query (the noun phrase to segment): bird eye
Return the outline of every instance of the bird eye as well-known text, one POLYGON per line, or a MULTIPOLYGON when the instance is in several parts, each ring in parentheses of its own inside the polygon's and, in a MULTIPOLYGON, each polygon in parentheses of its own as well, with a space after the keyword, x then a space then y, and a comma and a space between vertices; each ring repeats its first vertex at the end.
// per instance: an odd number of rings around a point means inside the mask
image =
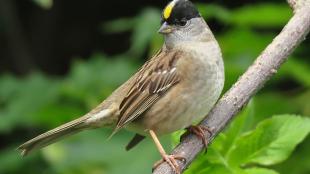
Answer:
POLYGON ((180 20, 179 23, 180 26, 186 26, 188 22, 188 20, 184 18, 180 20))

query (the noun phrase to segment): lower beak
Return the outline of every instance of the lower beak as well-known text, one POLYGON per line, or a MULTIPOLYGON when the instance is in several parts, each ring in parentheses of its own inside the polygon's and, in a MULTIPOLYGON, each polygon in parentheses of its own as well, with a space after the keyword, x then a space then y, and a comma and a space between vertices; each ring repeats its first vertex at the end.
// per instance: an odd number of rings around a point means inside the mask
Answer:
POLYGON ((158 31, 160 34, 168 34, 172 32, 174 28, 171 26, 166 23, 168 22, 164 22, 158 31))

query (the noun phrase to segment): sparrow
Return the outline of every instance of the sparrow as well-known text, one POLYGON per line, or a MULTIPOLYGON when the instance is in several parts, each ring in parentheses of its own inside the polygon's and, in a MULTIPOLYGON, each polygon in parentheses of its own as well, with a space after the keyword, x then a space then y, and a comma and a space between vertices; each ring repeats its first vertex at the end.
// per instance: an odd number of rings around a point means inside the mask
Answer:
POLYGON ((23 157, 31 151, 42 148, 55 142, 66 136, 74 134, 84 130, 105 127, 114 127, 112 135, 124 128, 136 133, 135 137, 131 140, 126 149, 129 150, 146 137, 152 138, 163 159, 161 162, 167 162, 173 169, 177 173, 181 173, 175 160, 183 157, 172 156, 167 154, 161 145, 158 136, 172 133, 178 130, 187 128, 203 119, 208 113, 220 96, 224 83, 224 67, 220 48, 212 32, 192 2, 188 0, 172 0, 164 9, 162 13, 161 27, 158 32, 164 36, 164 43, 161 49, 138 70, 132 77, 119 87, 108 97, 95 108, 83 116, 40 135, 26 142, 18 147, 23 157))

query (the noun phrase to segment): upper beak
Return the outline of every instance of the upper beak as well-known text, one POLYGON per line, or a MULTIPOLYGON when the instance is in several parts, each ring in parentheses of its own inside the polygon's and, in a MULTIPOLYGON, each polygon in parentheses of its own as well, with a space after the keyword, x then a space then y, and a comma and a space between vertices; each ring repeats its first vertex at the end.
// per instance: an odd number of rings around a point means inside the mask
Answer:
POLYGON ((173 27, 167 24, 167 22, 164 22, 158 31, 159 33, 163 34, 167 34, 171 33, 174 29, 173 27))

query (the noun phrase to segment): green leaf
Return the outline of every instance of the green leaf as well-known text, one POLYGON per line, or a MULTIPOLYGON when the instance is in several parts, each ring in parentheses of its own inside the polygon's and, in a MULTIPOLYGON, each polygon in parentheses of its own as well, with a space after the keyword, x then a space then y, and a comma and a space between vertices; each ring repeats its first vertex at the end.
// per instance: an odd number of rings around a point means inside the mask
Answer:
MULTIPOLYGON (((226 153, 234 146, 235 142, 238 138, 244 131, 249 129, 248 125, 249 125, 252 119, 254 112, 254 104, 252 100, 236 118, 223 133, 220 133, 208 148, 207 154, 201 154, 194 162, 189 169, 189 173, 197 173, 201 171, 203 173, 209 171, 213 171, 210 173, 214 173, 227 171, 223 173, 241 173, 239 168, 233 168, 229 165, 227 160, 226 153)), ((175 140, 178 140, 179 137, 178 134, 173 134, 176 135, 175 140)))
POLYGON ((222 150, 220 150, 223 156, 226 156, 227 152, 232 148, 236 141, 244 131, 249 130, 249 128, 251 128, 253 118, 252 118, 254 115, 254 100, 251 100, 247 106, 242 110, 242 112, 237 115, 235 119, 229 126, 227 130, 225 130, 225 139, 222 143, 222 150))
POLYGON ((39 114, 41 109, 51 103, 55 101, 58 96, 59 88, 59 84, 57 80, 51 79, 46 79, 42 74, 35 73, 26 78, 15 82, 11 78, 3 79, 5 84, 3 89, 0 89, 1 93, 14 83, 18 85, 7 92, 10 92, 6 95, 0 94, 7 98, 4 108, 0 111, 3 116, 0 126, 0 131, 8 131, 14 128, 14 126, 21 125, 26 126, 32 125, 42 119, 39 114))
POLYGON ((230 58, 226 60, 233 59, 233 61, 240 61, 239 64, 244 65, 240 68, 246 67, 244 68, 248 67, 248 63, 252 63, 255 57, 259 55, 259 54, 272 39, 275 35, 271 33, 266 33, 262 34, 243 27, 237 27, 230 30, 224 34, 218 37, 219 43, 222 49, 225 56, 229 56, 230 58), (252 44, 245 44, 245 40, 246 41, 252 44))
POLYGON ((287 159, 296 146, 298 144, 303 140, 310 131, 310 119, 297 116, 293 115, 278 115, 280 116, 275 116, 260 123, 255 130, 239 138, 236 144, 234 149, 229 153, 228 160, 230 165, 235 166, 242 166, 249 165, 255 163, 262 165, 271 165, 279 163, 287 159))
POLYGON ((310 87, 310 75, 309 77, 310 71, 310 66, 306 62, 300 61, 296 58, 291 57, 284 65, 283 65, 276 76, 278 78, 286 78, 289 76, 301 84, 306 87, 310 87))
POLYGON ((289 159, 282 163, 274 167, 273 168, 280 172, 279 173, 283 174, 287 173, 298 174, 306 174, 310 173, 310 149, 310 136, 306 136, 308 137, 299 145, 298 146, 294 152, 290 157, 289 159))
POLYGON ((206 159, 205 154, 201 154, 191 165, 190 168, 185 171, 184 174, 203 174, 207 173, 218 174, 232 174, 234 173, 233 169, 229 168, 223 164, 219 163, 211 163, 207 160, 206 159), (198 161, 200 162, 197 162, 198 161))
POLYGON ((204 18, 214 18, 224 23, 225 24, 229 24, 246 27, 280 27, 284 25, 291 18, 292 12, 290 8, 285 4, 276 4, 266 3, 255 5, 250 5, 244 6, 235 10, 229 10, 223 7, 216 4, 209 4, 207 5, 202 3, 198 3, 197 6, 199 10, 204 18))
POLYGON ((292 14, 292 11, 287 4, 271 4, 265 3, 263 4, 254 5, 250 6, 245 6, 233 11, 232 16, 232 23, 241 26, 262 27, 280 27, 286 24, 287 22, 290 18, 292 14))
POLYGON ((136 67, 130 62, 125 60, 129 60, 129 58, 124 57, 121 59, 117 57, 113 59, 108 59, 105 55, 99 54, 93 54, 92 59, 86 62, 82 61, 78 61, 74 62, 72 70, 70 71, 68 79, 64 81, 62 87, 62 91, 66 96, 74 99, 78 101, 84 101, 88 107, 89 110, 96 105, 106 97, 117 87, 126 81, 129 77, 135 70, 136 67), (113 67, 113 73, 111 73, 111 67, 113 67))
POLYGON ((106 131, 102 130, 95 130, 83 132, 74 136, 69 137, 62 141, 42 149, 44 159, 46 159, 50 167, 58 173, 101 173, 118 174, 124 172, 124 168, 119 166, 122 164, 131 164, 126 167, 126 174, 146 173, 150 173, 150 168, 154 162, 160 158, 160 157, 151 139, 147 139, 135 148, 127 152, 123 149, 133 135, 134 134, 124 131, 122 131, 107 142, 106 138, 110 135, 111 131, 106 131), (145 155, 140 154, 142 150, 148 157, 146 161, 145 155))
POLYGON ((182 135, 187 131, 184 130, 180 130, 175 132, 171 135, 171 141, 172 147, 176 147, 180 142, 180 139, 182 135))
MULTIPOLYGON (((253 99, 255 102, 255 115, 253 118, 255 123, 257 123, 267 118, 270 118, 271 115, 279 115, 283 113, 301 113, 301 104, 299 105, 297 101, 297 96, 289 95, 284 95, 284 93, 279 91, 277 92, 273 91, 267 92, 262 92, 255 96, 253 99)), ((308 102, 304 102, 305 100, 303 99, 303 104, 305 104, 308 102)), ((301 114, 304 115, 306 114, 301 114)))
POLYGON ((231 20, 231 12, 227 9, 222 6, 220 6, 216 4, 209 4, 207 5, 203 3, 198 3, 197 6, 199 11, 203 17, 208 19, 210 18, 214 18, 224 23, 229 23, 231 20))
POLYGON ((127 31, 133 29, 137 22, 137 18, 122 18, 107 22, 101 25, 103 32, 110 33, 118 33, 127 31))
POLYGON ((239 77, 253 62, 255 57, 257 57, 264 48, 271 41, 275 34, 268 33, 264 33, 264 34, 253 31, 247 28, 241 27, 237 27, 239 28, 234 28, 217 37, 220 46, 222 50, 223 55, 226 66, 225 67, 225 78, 226 80, 225 85, 225 89, 231 88, 231 86, 239 77), (245 44, 245 40, 248 43, 252 44, 245 44))
POLYGON ((248 174, 277 174, 279 173, 275 171, 270 169, 262 168, 251 168, 249 169, 245 169, 245 172, 248 174))
POLYGON ((138 58, 144 53, 148 46, 151 40, 155 37, 161 37, 157 32, 158 28, 159 29, 160 25, 159 20, 160 22, 160 12, 156 9, 150 8, 146 8, 148 9, 143 10, 140 15, 134 28, 133 31, 131 39, 131 47, 129 51, 129 54, 138 58))
POLYGON ((298 96, 298 97, 296 101, 297 105, 299 105, 300 109, 300 112, 304 115, 310 116, 310 102, 306 102, 304 101, 309 101, 310 95, 310 89, 306 90, 305 92, 298 96))
POLYGON ((234 172, 227 169, 225 166, 217 164, 218 165, 213 165, 206 167, 198 172, 192 173, 193 174, 204 174, 208 173, 217 174, 234 174, 234 172))
POLYGON ((34 2, 42 8, 45 9, 50 9, 53 5, 53 0, 33 0, 34 2))

